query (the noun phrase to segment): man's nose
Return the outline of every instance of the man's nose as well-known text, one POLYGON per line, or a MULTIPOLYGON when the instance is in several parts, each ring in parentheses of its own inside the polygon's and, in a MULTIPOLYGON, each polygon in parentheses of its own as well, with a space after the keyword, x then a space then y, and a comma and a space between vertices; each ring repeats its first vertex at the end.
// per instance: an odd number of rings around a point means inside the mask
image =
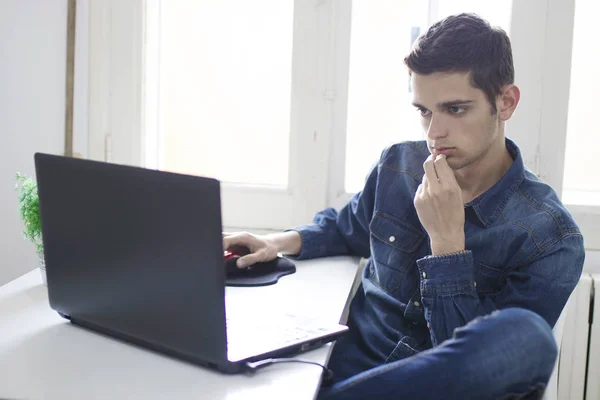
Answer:
POLYGON ((441 118, 432 116, 430 120, 429 125, 427 132, 427 137, 432 140, 438 139, 447 136, 448 132, 447 131, 447 126, 441 118))

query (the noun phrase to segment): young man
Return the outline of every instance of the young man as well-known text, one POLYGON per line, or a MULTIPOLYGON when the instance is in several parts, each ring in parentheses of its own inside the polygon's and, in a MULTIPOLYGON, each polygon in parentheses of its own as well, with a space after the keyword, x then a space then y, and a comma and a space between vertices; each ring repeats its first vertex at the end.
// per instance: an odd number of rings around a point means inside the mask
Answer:
POLYGON ((244 233, 225 236, 223 246, 245 245, 252 253, 238 260, 238 267, 274 258, 279 251, 301 259, 354 253, 368 259, 360 286, 351 305, 348 324, 351 332, 336 343, 329 364, 335 375, 333 384, 321 390, 320 399, 471 399, 540 398, 550 377, 557 353, 551 330, 580 276, 585 256, 581 232, 553 190, 525 168, 517 145, 505 137, 505 124, 517 107, 521 93, 515 83, 510 41, 506 33, 472 14, 460 14, 436 23, 419 39, 405 61, 412 79, 413 103, 419 112, 427 141, 400 143, 385 149, 363 188, 342 210, 327 209, 317 214, 313 224, 275 235, 257 236, 244 233))

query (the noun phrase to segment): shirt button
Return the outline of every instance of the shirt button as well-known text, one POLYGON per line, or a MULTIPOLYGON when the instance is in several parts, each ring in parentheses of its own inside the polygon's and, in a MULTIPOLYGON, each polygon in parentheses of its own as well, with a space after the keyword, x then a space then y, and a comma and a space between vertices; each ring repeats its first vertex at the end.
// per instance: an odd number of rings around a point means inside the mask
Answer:
POLYGON ((426 278, 427 276, 425 272, 423 272, 422 275, 423 278, 426 278))
POLYGON ((417 307, 421 306, 419 305, 421 304, 417 301, 416 300, 413 304, 417 307))
POLYGON ((477 287, 477 284, 475 280, 474 283, 474 287, 477 287))
POLYGON ((393 242, 391 243, 395 242, 396 239, 395 236, 390 236, 389 238, 389 242, 393 242))

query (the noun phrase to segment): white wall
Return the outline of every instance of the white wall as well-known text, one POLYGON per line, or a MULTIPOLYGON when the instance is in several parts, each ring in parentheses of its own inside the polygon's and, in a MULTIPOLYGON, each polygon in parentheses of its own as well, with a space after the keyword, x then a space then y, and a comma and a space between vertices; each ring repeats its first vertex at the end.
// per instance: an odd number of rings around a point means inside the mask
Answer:
POLYGON ((21 237, 22 225, 18 215, 17 195, 14 190, 16 171, 34 176, 33 154, 37 151, 62 154, 64 145, 65 87, 67 0, 0 0, 0 139, 0 236, 0 285, 36 267, 37 263, 34 247, 21 237))

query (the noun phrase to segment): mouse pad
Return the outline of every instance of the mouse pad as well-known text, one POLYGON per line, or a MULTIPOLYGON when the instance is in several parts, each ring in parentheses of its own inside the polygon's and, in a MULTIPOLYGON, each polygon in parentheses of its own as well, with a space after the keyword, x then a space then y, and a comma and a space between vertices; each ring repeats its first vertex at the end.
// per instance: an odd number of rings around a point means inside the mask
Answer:
POLYGON ((295 273, 296 269, 295 265, 289 260, 285 258, 279 257, 274 260, 251 267, 242 269, 240 269, 234 273, 228 274, 226 278, 226 286, 233 286, 244 287, 255 286, 262 286, 271 285, 277 283, 280 277, 295 273))

